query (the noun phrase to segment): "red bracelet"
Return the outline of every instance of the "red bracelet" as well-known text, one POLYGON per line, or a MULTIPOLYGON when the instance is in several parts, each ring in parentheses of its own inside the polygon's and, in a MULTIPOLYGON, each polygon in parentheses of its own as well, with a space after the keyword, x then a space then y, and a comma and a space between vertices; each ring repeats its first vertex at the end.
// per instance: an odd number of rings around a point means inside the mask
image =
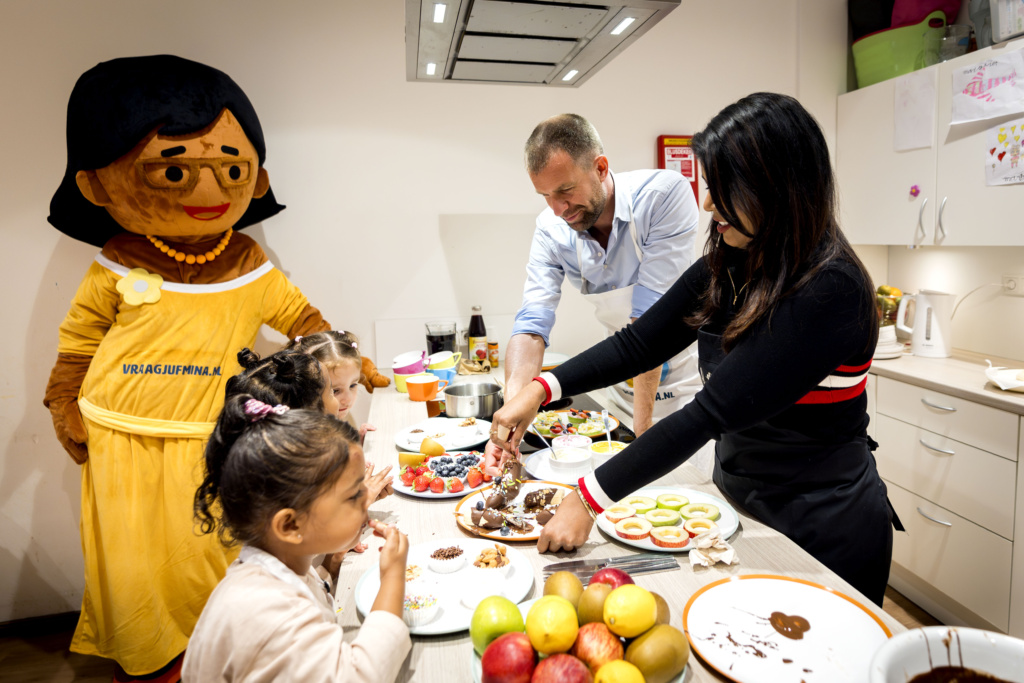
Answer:
POLYGON ((539 376, 533 378, 533 381, 536 381, 540 383, 544 389, 545 393, 545 399, 541 405, 545 406, 551 401, 552 397, 552 393, 549 385, 546 380, 539 376))

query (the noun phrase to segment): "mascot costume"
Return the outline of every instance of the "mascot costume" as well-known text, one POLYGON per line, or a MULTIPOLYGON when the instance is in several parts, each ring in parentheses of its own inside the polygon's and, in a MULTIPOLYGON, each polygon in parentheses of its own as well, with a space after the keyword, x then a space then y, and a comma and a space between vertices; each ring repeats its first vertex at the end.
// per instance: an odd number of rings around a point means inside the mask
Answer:
MULTIPOLYGON (((267 150, 257 113, 239 86, 223 72, 179 57, 164 55, 111 60, 83 73, 70 95, 67 120, 68 165, 62 182, 51 202, 49 222, 68 236, 102 248, 80 285, 60 329, 58 355, 45 396, 61 444, 82 468, 81 531, 86 580, 81 615, 71 646, 72 651, 111 658, 119 664, 118 679, 160 672, 173 677, 203 606, 237 552, 223 548, 214 535, 197 535, 193 529, 193 497, 203 474, 203 449, 223 403, 225 380, 237 372, 236 352, 252 345, 264 323, 292 338, 330 328, 321 315, 269 260, 256 241, 237 231, 274 215, 285 208, 275 200, 264 165, 267 150)), ((386 384, 366 358, 366 388, 386 384)))

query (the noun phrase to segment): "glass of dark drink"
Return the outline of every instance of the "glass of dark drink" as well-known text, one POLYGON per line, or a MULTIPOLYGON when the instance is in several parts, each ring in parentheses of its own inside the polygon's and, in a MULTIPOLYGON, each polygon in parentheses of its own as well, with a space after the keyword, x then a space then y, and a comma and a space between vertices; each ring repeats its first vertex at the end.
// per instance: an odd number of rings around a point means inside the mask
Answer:
POLYGON ((456 322, 429 322, 425 324, 426 330, 427 351, 428 355, 443 351, 455 352, 457 350, 456 339, 456 322))

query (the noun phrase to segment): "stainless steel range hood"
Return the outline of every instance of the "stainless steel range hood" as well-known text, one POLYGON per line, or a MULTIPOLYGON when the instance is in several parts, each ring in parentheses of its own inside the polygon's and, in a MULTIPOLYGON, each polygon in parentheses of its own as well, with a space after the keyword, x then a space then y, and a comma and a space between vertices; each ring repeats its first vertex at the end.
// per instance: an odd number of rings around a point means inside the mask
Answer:
POLYGON ((406 36, 407 80, 424 82, 455 81, 542 85, 558 87, 577 87, 680 4, 681 0, 626 0, 597 4, 580 0, 563 0, 556 2, 540 0, 406 0, 406 36))

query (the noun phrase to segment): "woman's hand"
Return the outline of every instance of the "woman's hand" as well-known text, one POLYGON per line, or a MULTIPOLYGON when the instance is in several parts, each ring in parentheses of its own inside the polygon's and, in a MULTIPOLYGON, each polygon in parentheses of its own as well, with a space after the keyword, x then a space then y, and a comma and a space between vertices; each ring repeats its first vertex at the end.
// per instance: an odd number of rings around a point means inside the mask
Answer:
POLYGON ((516 458, 515 454, 501 448, 490 441, 486 444, 485 449, 482 470, 484 474, 494 477, 500 477, 506 462, 516 458))
POLYGON ((547 552, 572 551, 582 546, 588 538, 594 522, 577 493, 573 492, 565 497, 557 507, 555 515, 542 529, 537 545, 538 552, 547 552))
POLYGON ((378 473, 374 475, 374 467, 373 463, 367 462, 366 467, 365 479, 367 488, 368 498, 371 503, 384 498, 393 492, 392 483, 394 477, 389 475, 392 468, 391 464, 387 466, 378 473))
POLYGON ((546 397, 545 388, 538 382, 530 382, 507 403, 495 413, 492 419, 491 442, 502 449, 511 453, 516 452, 523 437, 536 416, 539 409, 546 397))

